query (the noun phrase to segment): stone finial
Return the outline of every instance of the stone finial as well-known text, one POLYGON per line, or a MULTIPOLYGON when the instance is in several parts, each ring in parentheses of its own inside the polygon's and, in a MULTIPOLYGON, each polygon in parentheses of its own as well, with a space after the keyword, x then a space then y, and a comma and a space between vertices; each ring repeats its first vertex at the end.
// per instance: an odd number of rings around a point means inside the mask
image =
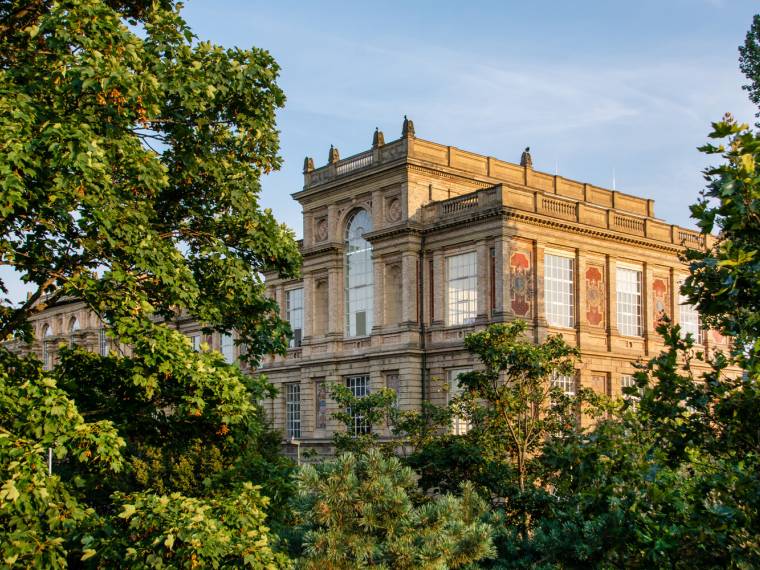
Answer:
POLYGON ((310 172, 314 170, 314 163, 313 158, 307 156, 304 160, 303 169, 303 173, 305 174, 310 172))
POLYGON ((328 163, 334 163, 340 160, 339 153, 338 149, 331 145, 329 152, 328 161, 328 163))
POLYGON ((532 158, 530 152, 530 147, 526 147, 521 156, 520 161, 520 166, 532 169, 532 158))
POLYGON ((414 125, 412 120, 408 119, 406 115, 404 115, 404 118, 402 130, 402 138, 415 138, 415 130, 414 125))
POLYGON ((385 144, 383 132, 376 127, 373 136, 372 147, 377 148, 385 144))

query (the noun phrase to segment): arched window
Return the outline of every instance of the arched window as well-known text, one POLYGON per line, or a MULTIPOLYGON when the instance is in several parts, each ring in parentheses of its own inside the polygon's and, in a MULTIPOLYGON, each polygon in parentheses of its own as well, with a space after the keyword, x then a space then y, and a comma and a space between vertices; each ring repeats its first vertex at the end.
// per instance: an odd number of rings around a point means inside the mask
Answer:
POLYGON ((371 218, 366 210, 357 210, 349 219, 346 229, 345 260, 346 335, 350 337, 368 335, 373 325, 373 284, 372 245, 362 236, 372 230, 371 218))
POLYGON ((80 330, 80 324, 77 318, 78 317, 72 317, 69 322, 69 333, 73 333, 76 332, 80 330))

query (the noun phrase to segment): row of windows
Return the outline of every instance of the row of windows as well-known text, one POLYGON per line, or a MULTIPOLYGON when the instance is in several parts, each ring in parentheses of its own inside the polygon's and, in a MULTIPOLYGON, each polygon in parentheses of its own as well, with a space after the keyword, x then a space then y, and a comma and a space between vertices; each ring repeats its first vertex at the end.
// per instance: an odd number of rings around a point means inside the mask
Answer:
MULTIPOLYGON (((284 384, 285 402, 285 419, 286 435, 288 439, 299 439, 302 433, 301 384, 297 382, 284 384)), ((327 425, 327 387, 324 379, 315 380, 316 405, 315 410, 315 429, 325 429, 327 425)), ((468 367, 448 369, 446 376, 448 386, 447 403, 463 393, 459 383, 459 377, 474 370, 468 367)), ((345 383, 355 397, 360 398, 370 394, 370 378, 368 374, 348 376, 345 379, 345 383)), ((565 395, 573 397, 576 393, 576 375, 562 375, 554 373, 551 379, 551 386, 560 388, 565 395)), ((365 434, 371 432, 371 425, 361 413, 353 413, 352 418, 353 423, 351 429, 354 435, 365 434)), ((451 432, 455 435, 463 435, 471 428, 469 421, 461 416, 452 418, 451 432)), ((399 394, 399 373, 387 373, 386 378, 386 386, 399 394)), ((623 374, 621 378, 621 388, 636 386, 634 375, 623 374)))
MULTIPOLYGON (((475 251, 446 257, 446 279, 447 325, 452 326, 471 324, 476 319, 478 294, 477 273, 477 260, 475 251)), ((544 298, 546 321, 552 326, 571 328, 575 326, 575 270, 573 258, 559 255, 545 254, 544 259, 544 298)), ((347 335, 352 336, 364 336, 371 327, 372 282, 369 249, 356 246, 347 255, 349 274, 347 278, 348 307, 347 322, 347 335)), ((617 328, 620 334, 627 336, 641 336, 643 332, 642 289, 642 274, 640 270, 618 267, 616 273, 617 328)), ((300 346, 303 324, 303 288, 286 291, 286 314, 294 333, 291 346, 300 346)), ((691 333, 697 342, 701 342, 701 328, 697 311, 680 296, 680 324, 684 333, 691 333)))

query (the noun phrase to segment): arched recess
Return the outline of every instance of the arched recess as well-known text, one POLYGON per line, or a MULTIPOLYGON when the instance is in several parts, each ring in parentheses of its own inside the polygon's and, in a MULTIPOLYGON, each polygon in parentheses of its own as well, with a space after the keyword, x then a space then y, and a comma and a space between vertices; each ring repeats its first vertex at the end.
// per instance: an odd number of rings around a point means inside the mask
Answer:
POLYGON ((352 337, 369 335, 373 325, 374 289, 374 279, 372 261, 372 246, 363 236, 372 230, 372 220, 366 209, 358 209, 348 217, 345 234, 345 310, 346 336, 352 337))

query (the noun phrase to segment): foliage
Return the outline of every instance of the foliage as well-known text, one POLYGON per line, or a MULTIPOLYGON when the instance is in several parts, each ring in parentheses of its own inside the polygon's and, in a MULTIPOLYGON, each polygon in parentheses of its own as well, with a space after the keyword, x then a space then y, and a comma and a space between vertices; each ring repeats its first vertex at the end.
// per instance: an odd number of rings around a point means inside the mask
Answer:
POLYGON ((83 560, 98 553, 99 565, 116 566, 126 564, 131 568, 238 568, 247 567, 259 569, 289 568, 291 563, 283 555, 272 552, 268 530, 264 524, 267 499, 261 496, 258 488, 246 482, 233 499, 224 501, 189 498, 176 493, 160 496, 150 493, 141 493, 131 496, 116 495, 115 500, 121 504, 118 516, 111 519, 111 526, 98 529, 95 533, 85 536, 83 560))
MULTIPOLYGON (((259 512, 268 503, 246 484, 265 479, 278 507, 286 503, 291 489, 288 462, 276 456, 274 440, 254 402, 273 393, 265 378, 247 376, 211 351, 196 352, 176 329, 178 319, 192 318, 204 324, 207 332, 235 333, 245 359, 254 366, 264 352, 284 352, 290 329, 277 315, 277 304, 264 295, 263 272, 272 270, 291 277, 298 274, 300 258, 292 232, 259 207, 260 176, 280 166, 275 114, 285 99, 276 82, 279 68, 268 52, 258 49, 226 49, 198 39, 183 21, 175 2, 135 0, 11 0, 0 4, 0 194, 0 258, 34 289, 27 301, 15 305, 5 298, 0 306, 0 339, 32 340, 31 316, 62 299, 79 298, 104 321, 119 351, 108 358, 64 348, 55 371, 46 376, 32 370, 40 364, 4 363, 4 399, 25 402, 27 386, 43 386, 56 396, 36 395, 39 417, 67 418, 61 433, 75 432, 80 438, 58 436, 54 478, 43 478, 45 459, 34 455, 50 444, 35 423, 12 424, 23 410, 12 406, 3 426, 19 445, 0 447, 4 481, 31 476, 35 486, 9 488, 12 505, 23 505, 33 533, 12 539, 19 556, 7 565, 44 565, 65 555, 77 560, 74 536, 83 536, 83 528, 116 528, 118 507, 134 499, 156 526, 143 529, 156 534, 176 523, 189 531, 198 508, 209 515, 202 530, 208 543, 158 552, 166 566, 191 565, 194 557, 212 564, 243 552, 236 544, 221 545, 232 529, 259 529, 251 543, 263 560, 272 558, 259 512), (61 501, 50 506, 50 529, 38 488, 61 501), (164 500, 151 492, 169 496, 167 511, 161 511, 164 500), (103 448, 87 448, 100 436, 103 448)), ((120 561, 130 555, 128 543, 153 539, 136 533, 109 544, 108 556, 120 561)), ((0 533, 20 532, 22 524, 3 518, 0 533)), ((91 554, 94 565, 105 551, 91 554)))
POLYGON ((297 507, 302 519, 303 556, 301 563, 304 568, 322 568, 345 569, 370 566, 401 569, 408 568, 460 568, 492 556, 491 528, 481 520, 485 505, 469 485, 463 488, 461 499, 446 494, 418 507, 413 506, 409 494, 415 490, 415 476, 410 468, 402 466, 398 459, 384 457, 378 450, 372 449, 360 456, 345 452, 332 462, 315 467, 304 466, 299 476, 300 502, 297 507))
POLYGON ((65 566, 67 553, 75 544, 78 528, 95 513, 79 499, 76 487, 82 483, 81 478, 74 479, 73 486, 64 483, 56 470, 52 476, 48 476, 48 462, 50 450, 56 464, 65 461, 84 467, 100 476, 117 474, 123 467, 122 451, 124 442, 110 421, 86 422, 71 399, 56 384, 55 379, 43 372, 38 361, 30 358, 20 358, 0 349, 0 500, 0 555, 6 566, 58 568, 65 566))
POLYGON ((340 408, 331 415, 345 426, 345 431, 336 431, 333 437, 337 453, 348 452, 361 453, 378 445, 380 438, 379 428, 389 425, 394 417, 396 396, 394 391, 387 388, 359 397, 355 396, 349 388, 340 384, 331 384, 330 389, 330 395, 340 408))
POLYGON ((706 235, 716 229, 720 232, 714 245, 700 250, 688 250, 686 254, 691 274, 684 284, 683 291, 698 308, 705 322, 731 338, 737 361, 754 376, 760 376, 760 282, 757 277, 760 273, 760 181, 756 162, 760 159, 760 139, 744 124, 739 124, 728 114, 722 121, 713 124, 712 139, 729 139, 725 144, 703 146, 702 150, 709 155, 719 155, 725 160, 721 165, 706 170, 707 186, 700 200, 691 208, 693 217, 706 235))
POLYGON ((275 112, 285 99, 275 82, 279 67, 265 50, 224 49, 196 39, 171 2, 150 4, 131 1, 72 0, 60 3, 38 0, 31 18, 27 2, 11 2, 0 38, 0 73, 4 88, 0 97, 0 190, 2 194, 0 252, 2 259, 36 289, 22 306, 2 305, 0 336, 29 335, 28 316, 69 294, 86 300, 96 312, 114 324, 120 317, 145 319, 154 314, 172 320, 184 311, 217 330, 236 330, 254 362, 260 353, 285 349, 287 326, 277 318, 274 302, 263 296, 262 270, 275 269, 292 276, 298 269, 298 251, 291 232, 258 207, 259 176, 279 166, 275 112))
MULTIPOLYGON (((760 109, 760 15, 755 15, 750 28, 746 35, 744 44, 739 47, 739 67, 750 82, 742 87, 749 95, 749 99, 760 109)), ((755 115, 760 117, 760 111, 755 115)))

